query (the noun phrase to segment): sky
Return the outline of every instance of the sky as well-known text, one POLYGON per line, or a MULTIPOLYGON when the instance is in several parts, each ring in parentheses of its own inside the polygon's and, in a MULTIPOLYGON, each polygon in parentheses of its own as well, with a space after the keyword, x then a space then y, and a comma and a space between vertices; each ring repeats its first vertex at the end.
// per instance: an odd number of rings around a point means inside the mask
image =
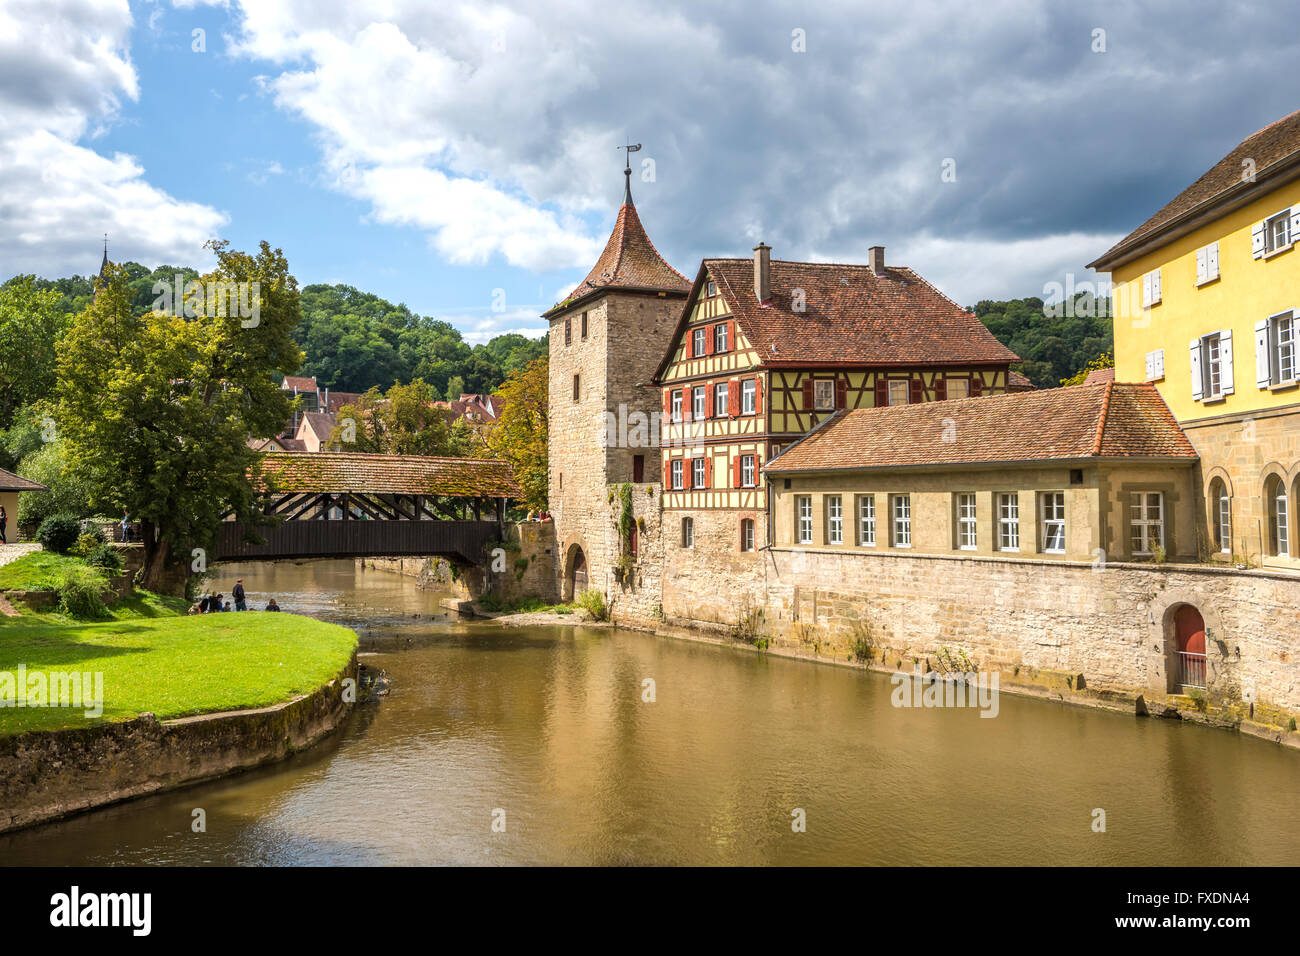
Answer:
POLYGON ((1254 131, 1300 108, 1300 4, 1209 2, 1036 3, 1025 0, 770 3, 763 0, 502 3, 450 0, 0 0, 0 280, 23 272, 52 277, 96 272, 106 232, 113 260, 207 267, 210 237, 250 250, 263 239, 284 250, 300 283, 344 283, 455 324, 473 344, 507 331, 543 332, 541 314, 583 278, 603 246, 623 195, 623 143, 634 142, 632 189, 643 223, 660 252, 690 279, 707 256, 747 256, 761 239, 778 259, 865 263, 869 246, 885 245, 887 262, 913 267, 960 304, 1043 294, 1050 284, 1093 280, 1085 265, 1144 220, 1254 131))

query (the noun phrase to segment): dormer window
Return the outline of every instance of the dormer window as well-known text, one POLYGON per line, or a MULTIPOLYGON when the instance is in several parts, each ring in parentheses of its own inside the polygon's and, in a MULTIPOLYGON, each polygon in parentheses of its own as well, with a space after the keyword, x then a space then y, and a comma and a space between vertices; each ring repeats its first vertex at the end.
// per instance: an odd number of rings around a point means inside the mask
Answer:
POLYGON ((704 294, 706 298, 711 298, 717 296, 717 290, 716 283, 711 280, 706 282, 704 294))

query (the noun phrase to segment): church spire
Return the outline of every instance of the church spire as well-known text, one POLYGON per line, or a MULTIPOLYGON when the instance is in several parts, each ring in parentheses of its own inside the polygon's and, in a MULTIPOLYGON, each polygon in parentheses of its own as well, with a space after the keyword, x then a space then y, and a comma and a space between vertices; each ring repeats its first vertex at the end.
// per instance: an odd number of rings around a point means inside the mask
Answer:
POLYGON ((107 233, 104 236, 104 246, 103 257, 99 273, 99 277, 107 282, 109 261, 107 254, 107 233))

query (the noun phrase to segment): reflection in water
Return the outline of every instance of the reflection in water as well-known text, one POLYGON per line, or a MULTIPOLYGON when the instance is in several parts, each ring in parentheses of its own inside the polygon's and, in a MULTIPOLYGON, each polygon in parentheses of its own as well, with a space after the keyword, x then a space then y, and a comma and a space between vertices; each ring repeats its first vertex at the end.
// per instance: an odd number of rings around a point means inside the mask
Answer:
POLYGON ((351 561, 224 567, 216 583, 226 592, 238 573, 259 608, 272 593, 285 607, 359 627, 381 649, 364 660, 389 671, 392 696, 359 711, 335 739, 276 767, 82 816, 0 840, 5 863, 430 864, 610 863, 1113 864, 1293 864, 1300 861, 1300 832, 1278 825, 1278 811, 1295 800, 1300 768, 1295 753, 1224 732, 1004 696, 997 719, 980 719, 974 710, 893 709, 887 677, 625 632, 569 628, 513 630, 451 622, 437 612, 437 595, 385 572, 355 572, 351 561), (207 833, 189 831, 194 807, 207 810, 207 833), (1091 832, 1093 808, 1106 809, 1107 833, 1091 832), (794 809, 807 811, 807 833, 791 832, 794 809), (656 702, 642 703, 642 679, 656 680, 656 702), (506 833, 492 832, 493 811, 505 810, 506 833))

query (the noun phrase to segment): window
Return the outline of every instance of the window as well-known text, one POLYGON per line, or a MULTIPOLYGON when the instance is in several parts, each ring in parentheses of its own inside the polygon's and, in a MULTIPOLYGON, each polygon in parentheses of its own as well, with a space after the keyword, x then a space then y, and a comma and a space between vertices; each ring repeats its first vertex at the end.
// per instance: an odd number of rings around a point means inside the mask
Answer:
POLYGON ((1158 349, 1147 353, 1145 357, 1145 381, 1157 381, 1164 378, 1164 349, 1158 349))
POLYGON ((828 544, 838 545, 843 543, 843 523, 842 498, 837 495, 826 497, 827 539, 828 544))
POLYGON ((876 515, 874 495, 864 495, 859 498, 858 510, 859 514, 859 529, 858 542, 860 546, 874 546, 876 542, 876 515))
POLYGON ((1216 478, 1211 482, 1209 500, 1214 541, 1220 553, 1230 554, 1232 550, 1231 535, 1231 500, 1227 494, 1225 482, 1220 478, 1216 478))
POLYGON ((803 544, 811 544, 813 527, 812 520, 812 501, 811 496, 797 496, 796 501, 796 543, 803 544))
POLYGON ((741 414, 746 415, 753 415, 756 411, 756 380, 752 379, 745 379, 741 385, 741 414))
POLYGON ((814 380, 814 409, 819 410, 830 410, 835 408, 835 382, 831 380, 814 380))
POLYGON ((701 386, 693 388, 692 397, 693 404, 692 413, 694 420, 703 420, 706 416, 706 388, 701 386))
POLYGON ((964 550, 976 550, 977 542, 976 513, 976 495, 972 493, 960 493, 956 497, 957 537, 958 548, 964 550))
POLYGON ((945 384, 946 388, 946 397, 949 399, 958 399, 970 397, 970 383, 968 379, 960 378, 952 378, 946 380, 945 384))
POLYGON ((683 489, 683 459, 673 459, 670 464, 670 484, 673 489, 683 489))
POLYGON ((911 522, 910 495, 892 495, 892 546, 900 548, 910 548, 912 543, 911 532, 911 522))
POLYGON ((1047 553, 1065 553, 1065 515, 1064 492, 1046 492, 1041 494, 1042 524, 1042 550, 1047 553))
POLYGON ((726 323, 722 323, 714 326, 714 353, 720 353, 728 351, 728 327, 726 323))
POLYGON ((684 517, 681 524, 682 548, 692 548, 694 544, 694 527, 693 518, 688 517, 684 517))
POLYGON ((1157 269, 1142 276, 1142 308, 1148 308, 1157 304, 1161 301, 1161 270, 1157 269))
POLYGON ((703 328, 694 329, 693 336, 693 349, 692 354, 695 358, 705 355, 706 345, 706 330, 703 328))
POLYGON ((1196 285, 1200 286, 1219 278, 1219 243, 1216 241, 1197 250, 1196 255, 1196 285))
POLYGON ((1151 555, 1156 547, 1164 548, 1163 494, 1159 492, 1135 492, 1130 495, 1131 550, 1134 555, 1151 555))
POLYGON ((1212 401, 1221 399, 1234 392, 1232 349, 1232 337, 1230 329, 1208 334, 1192 341, 1190 345, 1190 362, 1193 398, 1199 401, 1212 401))
POLYGON ((642 483, 644 480, 644 455, 639 454, 633 456, 633 483, 642 483))
POLYGON ((1266 483, 1265 490, 1266 505, 1268 509, 1270 542, 1271 553, 1276 556, 1288 557, 1290 552, 1289 521, 1289 502, 1285 484, 1275 475, 1270 477, 1266 483))
POLYGON ((998 546, 1000 551, 1018 551, 1020 538, 1019 531, 1019 520, 1018 493, 1003 493, 998 495, 998 546))
POLYGON ((579 401, 581 392, 580 385, 580 374, 574 374, 573 378, 572 397, 575 402, 579 401))
POLYGON ((581 315, 581 339, 586 340, 588 336, 588 313, 584 311, 581 315))
POLYGON ((740 474, 741 487, 754 487, 756 483, 756 455, 741 455, 740 474))
POLYGON ((740 550, 744 552, 751 552, 755 550, 755 521, 751 518, 743 518, 740 524, 740 550))
POLYGON ((1295 316, 1294 310, 1269 317, 1256 324, 1257 385, 1261 388, 1292 384, 1300 377, 1300 367, 1297 362, 1295 316))
POLYGON ((892 406, 897 405, 904 405, 909 403, 910 383, 906 380, 890 380, 888 383, 888 404, 892 406))
POLYGON ((714 413, 716 417, 726 417, 728 414, 728 383, 719 383, 714 386, 714 413))
POLYGON ((682 422, 682 401, 683 399, 682 392, 678 390, 673 390, 670 397, 671 417, 671 422, 682 422))
POLYGON ((1267 255, 1287 248, 1291 245, 1292 239, 1290 228, 1290 210, 1287 209, 1269 218, 1264 224, 1264 254, 1267 255))
POLYGON ((717 289, 715 281, 710 280, 706 283, 705 290, 705 297, 711 298, 717 295, 717 289))
POLYGON ((564 331, 565 345, 568 346, 572 344, 572 336, 571 319, 567 317, 564 321, 564 331))
POLYGON ((706 463, 704 458, 696 458, 692 460, 692 487, 697 488, 705 488, 705 475, 706 463))

